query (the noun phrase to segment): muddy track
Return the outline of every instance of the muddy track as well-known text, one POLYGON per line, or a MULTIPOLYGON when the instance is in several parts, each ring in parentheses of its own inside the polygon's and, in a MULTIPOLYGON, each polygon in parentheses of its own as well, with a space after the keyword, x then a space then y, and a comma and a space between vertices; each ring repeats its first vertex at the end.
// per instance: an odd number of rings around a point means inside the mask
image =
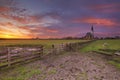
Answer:
POLYGON ((120 71, 113 66, 109 64, 108 63, 104 56, 100 54, 92 53, 85 53, 71 52, 71 53, 60 55, 52 56, 54 55, 50 56, 49 56, 44 59, 40 61, 38 61, 32 64, 29 64, 30 67, 31 65, 33 69, 35 65, 40 65, 42 66, 38 67, 39 68, 43 71, 42 72, 41 74, 32 76, 29 80, 120 80, 120 71))

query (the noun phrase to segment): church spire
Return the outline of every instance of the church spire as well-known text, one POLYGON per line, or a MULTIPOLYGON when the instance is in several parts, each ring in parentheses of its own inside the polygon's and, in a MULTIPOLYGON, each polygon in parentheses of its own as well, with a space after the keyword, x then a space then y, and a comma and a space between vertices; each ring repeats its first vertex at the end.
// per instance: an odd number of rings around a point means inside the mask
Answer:
POLYGON ((94 28, 92 24, 91 31, 93 38, 94 40, 94 28))
POLYGON ((94 32, 94 29, 92 24, 91 31, 94 32))

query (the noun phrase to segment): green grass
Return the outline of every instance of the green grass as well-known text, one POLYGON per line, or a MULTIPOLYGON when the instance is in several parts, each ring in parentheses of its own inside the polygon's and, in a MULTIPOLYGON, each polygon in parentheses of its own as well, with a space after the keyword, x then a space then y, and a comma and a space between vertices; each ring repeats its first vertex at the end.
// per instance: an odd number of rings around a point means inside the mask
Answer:
POLYGON ((56 69, 52 69, 48 71, 48 73, 49 75, 54 74, 58 73, 57 72, 57 70, 56 69))
POLYGON ((42 73, 40 69, 35 69, 31 68, 28 66, 22 67, 24 66, 19 66, 21 67, 18 67, 14 69, 8 73, 6 72, 7 73, 3 72, 2 76, 0 76, 0 80, 29 80, 27 79, 31 78, 31 76, 38 75, 42 73))
POLYGON ((85 52, 94 51, 99 51, 99 49, 107 49, 116 50, 120 50, 120 39, 116 40, 98 40, 94 42, 93 42, 86 46, 81 49, 81 51, 85 52), (106 46, 102 46, 105 44, 108 44, 106 46))
POLYGON ((34 46, 35 45, 43 45, 47 48, 50 48, 52 44, 56 44, 69 43, 82 42, 89 41, 87 40, 0 40, 0 46, 3 46, 1 47, 6 46, 19 46, 30 45, 34 46))
POLYGON ((109 63, 115 66, 119 69, 120 69, 120 63, 118 63, 115 61, 109 61, 109 63))
MULTIPOLYGON (((100 53, 104 55, 110 55, 114 55, 115 52, 119 50, 120 50, 120 39, 116 39, 118 40, 98 40, 89 44, 81 49, 82 52, 86 52, 95 51, 100 53), (103 44, 108 44, 105 46, 103 46, 103 44)), ((119 61, 120 63, 120 58, 113 58, 115 57, 111 58, 110 62, 108 59, 108 63, 109 63, 120 69, 120 65, 119 61)), ((110 56, 108 56, 108 57, 109 57, 110 56)))

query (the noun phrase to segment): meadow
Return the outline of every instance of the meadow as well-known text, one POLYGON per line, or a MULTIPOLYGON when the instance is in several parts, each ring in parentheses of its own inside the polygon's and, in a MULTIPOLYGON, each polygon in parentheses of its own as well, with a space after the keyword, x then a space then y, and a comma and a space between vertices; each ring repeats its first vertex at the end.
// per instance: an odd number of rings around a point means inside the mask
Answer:
POLYGON ((38 45, 42 45, 46 48, 50 48, 52 44, 57 45, 58 44, 71 43, 81 42, 85 42, 89 40, 0 40, 0 44, 1 48, 3 46, 17 46, 15 45, 20 46, 29 45, 33 46, 38 45))
POLYGON ((99 53, 103 55, 106 55, 106 58, 111 58, 108 60, 108 64, 109 63, 115 66, 120 69, 120 56, 116 55, 118 56, 114 56, 117 51, 120 55, 120 39, 115 39, 117 40, 98 40, 91 43, 86 46, 83 47, 80 51, 85 53, 93 51, 99 53))
MULTIPOLYGON (((9 75, 7 71, 3 72, 0 76, 0 79, 3 80, 29 80, 27 79, 31 78, 31 76, 41 75, 42 73, 43 72, 41 67, 43 67, 36 62, 31 63, 33 64, 27 64, 23 66, 19 66, 19 67, 17 66, 13 69, 11 70, 13 71, 9 70, 9 75), (34 67, 32 66, 35 65, 34 67)), ((0 46, 3 47, 1 46, 17 45, 41 45, 41 44, 45 46, 46 48, 50 48, 52 44, 70 43, 83 42, 89 41, 87 40, 0 40, 0 46)), ((98 51, 99 53, 100 49, 120 50, 120 40, 118 39, 116 40, 97 40, 86 45, 81 48, 80 51, 81 53, 81 51, 85 53, 92 51, 98 51)), ((107 62, 114 65, 120 69, 120 62, 119 64, 120 58, 116 58, 117 57, 113 58, 107 62), (116 59, 117 59, 118 62, 116 62, 116 59)), ((46 74, 52 75, 56 74, 56 70, 52 70, 52 69, 46 74)), ((46 76, 44 75, 40 77, 39 76, 39 80, 44 80, 46 76)))
MULTIPOLYGON (((89 40, 0 40, 0 44, 1 48, 3 46, 21 46, 28 45, 33 46, 38 45, 42 45, 47 48, 50 48, 52 44, 57 45, 58 44, 73 43, 82 42, 86 42, 89 40)), ((100 49, 107 49, 120 50, 120 39, 115 39, 117 40, 97 40, 91 43, 86 46, 85 46, 80 50, 85 52, 94 51, 98 51, 100 49)))
POLYGON ((81 51, 85 52, 94 51, 99 51, 101 49, 105 49, 116 50, 120 50, 120 39, 112 40, 113 39, 109 40, 97 40, 82 48, 81 51))
MULTIPOLYGON (((60 46, 62 45, 60 44, 73 43, 78 43, 79 42, 80 43, 88 41, 86 40, 0 40, 0 48, 1 54, 0 55, 4 55, 4 54, 8 49, 6 48, 3 49, 4 46, 21 46, 19 47, 30 46, 28 47, 32 46, 30 47, 34 46, 35 47, 43 45, 45 47, 43 49, 45 50, 41 51, 42 53, 44 51, 44 55, 50 54, 49 53, 53 50, 51 50, 53 43, 57 49, 58 47, 60 51, 61 50, 60 46)), ((22 57, 17 57, 16 60, 14 60, 10 62, 7 61, 8 58, 7 57, 3 59, 4 61, 4 63, 0 63, 0 66, 7 65, 10 63, 13 63, 11 62, 16 63, 22 61, 21 58, 22 57)), ((28 54, 27 48, 24 52, 24 50, 21 50, 21 53, 24 53, 25 52, 26 54, 27 52, 28 54)), ((32 53, 36 53, 35 52, 31 52, 31 53, 29 51, 29 55, 30 53, 32 57, 32 54, 32 53)), ((34 58, 36 55, 36 58, 39 54, 37 54, 33 56, 34 58)), ((16 52, 15 54, 19 56, 18 52, 17 54, 16 52)), ((9 52, 10 54, 10 51, 13 51, 11 48, 11 50, 9 49, 10 50, 9 52)), ((28 56, 29 57, 24 57, 27 59, 30 57, 28 56)), ((10 57, 13 59, 14 59, 15 55, 14 57, 10 57)), ((38 52, 40 53, 40 51, 38 52)))
MULTIPOLYGON (((80 43, 89 41, 87 40, 0 40, 0 47, 9 46, 23 46, 28 45, 32 46, 43 45, 46 49, 46 50, 52 47, 50 46, 53 44, 58 45, 59 44, 72 43, 76 43, 80 42, 80 43)), ((0 74, 0 80, 2 79, 3 80, 26 80, 32 76, 36 75, 41 74, 41 70, 40 69, 36 69, 34 66, 34 68, 28 65, 24 66, 19 66, 19 67, 16 65, 15 69, 12 70, 8 76, 7 69, 6 72, 3 73, 2 76, 0 74), (17 76, 14 76, 15 75, 17 76)), ((55 72, 56 71, 52 70, 48 73, 51 74, 55 72)), ((36 65, 35 63, 36 67, 40 67, 42 65, 36 65)), ((39 77, 42 79, 39 80, 44 80, 42 78, 45 78, 43 77, 39 77)))

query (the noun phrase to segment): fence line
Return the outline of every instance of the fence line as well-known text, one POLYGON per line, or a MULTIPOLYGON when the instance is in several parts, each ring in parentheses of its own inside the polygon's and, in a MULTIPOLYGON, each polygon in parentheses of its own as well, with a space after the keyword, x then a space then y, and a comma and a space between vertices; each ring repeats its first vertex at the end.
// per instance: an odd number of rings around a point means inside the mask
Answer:
POLYGON ((52 44, 51 49, 47 49, 43 47, 45 46, 39 46, 35 47, 37 46, 27 47, 29 46, 25 47, 6 47, 0 48, 0 68, 8 66, 9 67, 14 64, 27 62, 28 61, 32 59, 36 59, 37 58, 39 59, 43 56, 54 54, 58 54, 64 51, 75 51, 79 49, 87 44, 91 42, 92 41, 88 41, 88 42, 71 43, 61 44, 53 45, 52 44))
POLYGON ((0 53, 0 69, 2 67, 6 67, 6 66, 10 67, 11 65, 19 63, 26 62, 32 59, 39 58, 40 58, 43 53, 43 46, 39 46, 41 47, 6 47, 6 52, 8 53, 4 54, 0 53))

